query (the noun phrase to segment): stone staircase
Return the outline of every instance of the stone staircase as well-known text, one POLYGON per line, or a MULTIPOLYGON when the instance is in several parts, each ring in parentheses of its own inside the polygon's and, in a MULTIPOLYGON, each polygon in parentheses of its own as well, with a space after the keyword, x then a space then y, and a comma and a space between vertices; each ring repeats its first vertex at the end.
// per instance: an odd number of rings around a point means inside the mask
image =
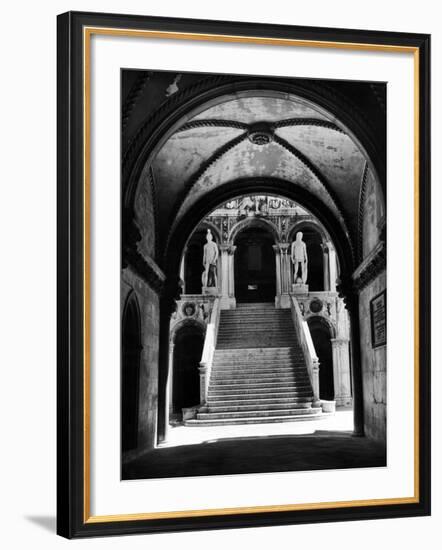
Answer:
POLYGON ((236 309, 221 311, 217 342, 210 380, 206 405, 199 409, 196 418, 185 422, 186 425, 215 425, 284 422, 318 418, 321 414, 321 409, 312 407, 312 389, 307 369, 301 348, 297 342, 290 309, 276 309, 273 304, 263 304, 240 304, 236 309))

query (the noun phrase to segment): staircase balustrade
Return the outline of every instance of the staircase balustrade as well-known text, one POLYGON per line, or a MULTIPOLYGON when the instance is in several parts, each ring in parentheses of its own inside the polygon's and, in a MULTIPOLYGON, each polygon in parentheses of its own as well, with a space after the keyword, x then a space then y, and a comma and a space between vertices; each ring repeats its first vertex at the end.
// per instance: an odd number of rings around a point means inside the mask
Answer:
POLYGON ((302 350, 306 363, 313 392, 313 401, 312 406, 314 407, 318 406, 320 402, 319 383, 319 360, 315 350, 308 324, 303 318, 298 302, 295 296, 291 296, 291 309, 293 322, 297 338, 302 350))
POLYGON ((213 361, 217 341, 220 313, 220 298, 215 298, 207 325, 203 349, 202 356, 199 367, 200 381, 200 399, 201 405, 205 405, 207 400, 207 395, 213 361))

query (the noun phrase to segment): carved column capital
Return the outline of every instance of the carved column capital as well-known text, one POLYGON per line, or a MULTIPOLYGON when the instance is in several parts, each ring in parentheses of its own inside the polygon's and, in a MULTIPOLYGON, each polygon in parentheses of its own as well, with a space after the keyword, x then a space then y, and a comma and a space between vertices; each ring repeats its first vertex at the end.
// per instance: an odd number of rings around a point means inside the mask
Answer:
POLYGON ((281 242, 276 245, 279 246, 281 252, 286 254, 291 245, 288 243, 281 242))

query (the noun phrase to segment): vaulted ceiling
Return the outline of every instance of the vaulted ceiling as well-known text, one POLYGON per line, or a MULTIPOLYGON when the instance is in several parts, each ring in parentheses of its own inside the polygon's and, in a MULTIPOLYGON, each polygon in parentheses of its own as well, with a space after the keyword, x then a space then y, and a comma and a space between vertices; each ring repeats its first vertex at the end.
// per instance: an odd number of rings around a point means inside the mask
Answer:
POLYGON ((208 192, 229 181, 242 178, 265 177, 279 178, 305 188, 320 199, 338 218, 346 232, 355 234, 357 230, 359 199, 366 161, 363 151, 331 115, 299 98, 258 92, 219 99, 219 103, 204 110, 188 120, 169 138, 158 153, 152 165, 159 203, 166 202, 184 182, 187 192, 181 205, 176 209, 175 218, 176 223, 185 212, 208 192))
MULTIPOLYGON (((332 212, 356 249, 361 231, 360 206, 364 181, 377 180, 372 161, 352 131, 329 110, 306 97, 284 91, 266 88, 261 82, 256 88, 236 89, 200 103, 175 122, 171 131, 165 133, 149 158, 149 166, 152 194, 151 200, 155 203, 156 231, 164 245, 165 237, 193 205, 224 184, 247 178, 276 178, 306 190, 318 199, 332 212)), ((123 153, 140 140, 139 128, 167 106, 177 104, 179 96, 200 86, 201 75, 176 75, 172 73, 147 73, 136 78, 128 71, 129 76, 122 94, 127 94, 123 108, 123 153)), ((341 104, 360 102, 359 113, 366 107, 365 116, 373 119, 375 141, 385 139, 385 104, 381 101, 385 94, 385 88, 363 83, 334 83, 335 89, 331 95, 341 93, 341 104)), ((315 88, 329 85, 315 82, 315 88)))

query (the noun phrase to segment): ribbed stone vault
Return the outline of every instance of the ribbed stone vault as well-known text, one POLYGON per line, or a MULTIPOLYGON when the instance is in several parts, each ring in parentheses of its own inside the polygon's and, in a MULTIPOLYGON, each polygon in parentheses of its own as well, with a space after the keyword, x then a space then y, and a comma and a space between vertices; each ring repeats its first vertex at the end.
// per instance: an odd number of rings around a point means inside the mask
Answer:
POLYGON ((361 188, 368 159, 356 141, 333 116, 305 100, 286 94, 275 97, 265 91, 256 91, 254 96, 231 95, 189 117, 165 142, 154 158, 152 168, 159 210, 160 231, 167 233, 195 203, 207 193, 228 182, 243 178, 263 177, 278 178, 304 188, 321 200, 335 216, 354 244, 358 238, 358 219, 361 188))

